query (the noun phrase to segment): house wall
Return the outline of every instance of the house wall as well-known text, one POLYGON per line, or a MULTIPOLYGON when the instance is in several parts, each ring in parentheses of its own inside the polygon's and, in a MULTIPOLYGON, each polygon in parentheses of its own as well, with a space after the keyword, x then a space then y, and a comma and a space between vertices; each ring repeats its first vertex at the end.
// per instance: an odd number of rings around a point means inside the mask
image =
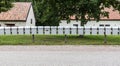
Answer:
POLYGON ((6 27, 6 24, 15 24, 15 26, 25 26, 26 23, 24 22, 0 22, 0 26, 5 27, 6 27))
POLYGON ((14 22, 10 21, 12 22, 4 21, 5 22, 0 21, 0 26, 2 27, 6 27, 7 25, 5 24, 15 24, 16 28, 18 26, 35 26, 35 18, 33 10, 33 7, 31 5, 30 10, 28 14, 28 17, 26 18, 26 22, 14 22), (32 20, 32 24, 31 22, 32 20))
POLYGON ((27 26, 35 26, 35 22, 36 24, 34 13, 32 5, 31 7, 27 18, 26 25, 27 26), (32 24, 31 22, 32 20, 32 24))
MULTIPOLYGON (((100 21, 98 22, 94 21, 91 21, 87 22, 88 23, 84 26, 92 26, 99 27, 101 25, 110 25, 110 27, 119 26, 120 26, 120 21, 100 21)), ((70 24, 69 22, 68 24, 66 20, 61 20, 61 24, 60 22, 59 26, 73 26, 73 24, 78 24, 79 27, 81 25, 80 22, 81 21, 71 20, 70 24)))

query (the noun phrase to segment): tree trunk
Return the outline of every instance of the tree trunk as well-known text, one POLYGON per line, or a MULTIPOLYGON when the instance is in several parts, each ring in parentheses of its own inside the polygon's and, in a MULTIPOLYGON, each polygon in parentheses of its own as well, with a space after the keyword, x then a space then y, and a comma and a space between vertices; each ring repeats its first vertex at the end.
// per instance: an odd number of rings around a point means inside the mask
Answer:
POLYGON ((84 22, 82 20, 81 22, 81 26, 84 26, 84 22))
POLYGON ((104 44, 107 44, 107 37, 106 32, 106 28, 104 28, 104 44))
MULTIPOLYGON (((81 20, 81 26, 84 26, 86 20, 85 19, 85 15, 86 14, 82 13, 81 20)), ((84 36, 84 28, 83 31, 83 35, 79 35, 80 38, 83 38, 84 36)))

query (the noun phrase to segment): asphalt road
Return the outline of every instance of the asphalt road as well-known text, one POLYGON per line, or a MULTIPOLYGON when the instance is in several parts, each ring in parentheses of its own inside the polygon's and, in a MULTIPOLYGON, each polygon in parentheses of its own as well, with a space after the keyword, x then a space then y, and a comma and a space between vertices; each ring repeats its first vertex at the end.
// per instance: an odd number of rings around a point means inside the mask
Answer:
MULTIPOLYGON (((24 49, 23 51, 22 47, 23 49, 22 45, 21 47, 9 47, 10 50, 4 48, 6 48, 6 46, 4 47, 0 47, 1 48, 0 53, 0 66, 120 66, 120 53, 119 49, 120 47, 111 47, 107 46, 106 48, 110 48, 106 50, 104 50, 104 46, 99 46, 95 47, 89 46, 81 46, 79 47, 75 46, 71 46, 66 48, 67 47, 62 46, 62 47, 61 51, 60 48, 61 47, 55 46, 59 48, 55 50, 50 50, 50 48, 53 49, 53 48, 51 45, 48 50, 43 50, 45 49, 37 50, 41 48, 37 47, 36 46, 33 51, 32 49, 33 49, 32 46, 30 47, 32 48, 29 52, 30 48, 26 50, 24 49), (70 50, 72 49, 73 47, 73 49, 73 51, 70 50), (81 48, 85 48, 84 49, 80 49, 81 48), (35 50, 35 48, 36 48, 38 49, 35 50), (79 49, 75 49, 78 48, 79 48, 79 49), (71 49, 70 47, 71 47, 72 47, 71 49), (14 49, 16 48, 16 50, 14 49), (21 50, 19 49, 21 48, 21 50), (57 50, 59 49, 59 51, 57 50), (92 50, 89 50, 90 49, 92 50)), ((28 46, 24 46, 25 49, 25 47, 28 48, 28 46)), ((47 47, 49 46, 45 46, 43 47, 47 47)))

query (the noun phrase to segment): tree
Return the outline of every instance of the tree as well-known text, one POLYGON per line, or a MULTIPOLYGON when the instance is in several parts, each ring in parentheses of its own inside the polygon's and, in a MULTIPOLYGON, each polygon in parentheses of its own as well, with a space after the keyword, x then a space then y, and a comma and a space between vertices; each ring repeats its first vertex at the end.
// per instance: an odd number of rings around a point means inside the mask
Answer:
POLYGON ((8 0, 0 0, 0 13, 4 11, 6 11, 10 9, 12 7, 12 3, 8 0))
POLYGON ((56 12, 56 9, 52 6, 48 3, 50 2, 46 2, 46 0, 42 0, 40 1, 35 1, 33 2, 35 14, 36 16, 37 25, 50 26, 58 26, 59 25, 60 19, 58 19, 58 12, 56 12))
POLYGON ((109 12, 108 12, 103 9, 107 8, 111 8, 111 7, 115 10, 116 10, 120 11, 120 1, 116 0, 42 0, 38 1, 40 0, 36 0, 34 1, 35 5, 37 5, 33 8, 37 9, 35 11, 38 18, 37 17, 38 22, 43 23, 47 21, 47 23, 52 23, 52 22, 48 22, 53 20, 53 24, 59 23, 61 19, 66 19, 69 23, 70 21, 70 16, 73 16, 74 15, 76 20, 80 20, 81 22, 81 26, 83 26, 89 21, 92 19, 97 20, 95 21, 99 21, 101 17, 108 17, 109 19, 109 12), (36 4, 35 2, 36 1, 36 4))
POLYGON ((120 11, 120 1, 116 0, 46 0, 47 3, 51 5, 52 9, 56 9, 57 14, 58 12, 58 17, 60 17, 60 19, 65 19, 69 21, 70 20, 70 16, 73 16, 74 15, 76 20, 80 20, 81 22, 81 26, 85 26, 83 25, 86 24, 89 20, 93 19, 97 21, 99 21, 101 17, 108 17, 109 19, 109 12, 108 12, 103 9, 107 8, 111 8, 111 7, 115 10, 116 10, 120 11))

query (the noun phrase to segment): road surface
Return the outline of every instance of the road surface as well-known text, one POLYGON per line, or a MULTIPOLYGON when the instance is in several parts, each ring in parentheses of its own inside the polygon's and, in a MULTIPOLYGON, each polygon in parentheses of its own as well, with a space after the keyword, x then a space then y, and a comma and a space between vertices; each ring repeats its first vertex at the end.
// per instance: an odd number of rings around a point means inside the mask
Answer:
POLYGON ((0 46, 0 66, 120 66, 120 47, 118 46, 0 46))

